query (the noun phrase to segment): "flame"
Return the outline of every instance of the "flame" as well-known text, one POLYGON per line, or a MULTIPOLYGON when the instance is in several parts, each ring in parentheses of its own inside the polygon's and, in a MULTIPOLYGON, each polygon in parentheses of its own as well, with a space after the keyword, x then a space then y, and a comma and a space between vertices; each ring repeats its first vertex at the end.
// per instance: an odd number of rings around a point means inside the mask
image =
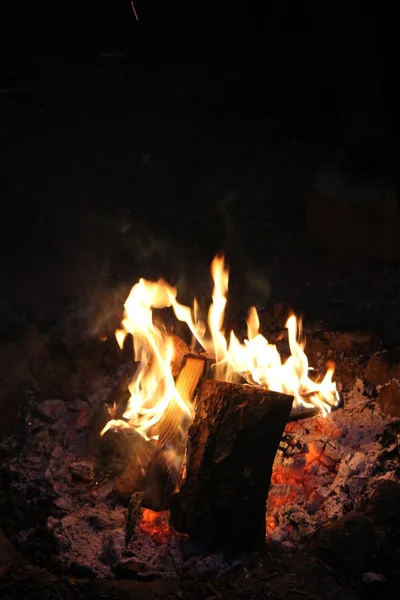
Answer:
POLYGON ((174 353, 172 338, 153 323, 152 309, 170 307, 172 299, 176 298, 176 289, 163 280, 152 282, 140 279, 138 283, 133 287, 125 303, 125 313, 121 328, 114 333, 121 348, 127 334, 133 334, 134 358, 140 365, 129 387, 130 397, 127 409, 123 416, 127 422, 120 420, 111 420, 102 431, 102 435, 110 428, 116 428, 130 426, 134 428, 145 438, 157 437, 150 432, 174 397, 187 414, 192 415, 192 407, 184 402, 177 391, 171 369, 171 364, 174 353))
POLYGON ((146 438, 156 436, 151 432, 173 397, 188 414, 192 414, 192 406, 183 401, 176 389, 170 366, 174 352, 172 338, 153 323, 152 309, 172 307, 177 319, 186 323, 194 336, 209 356, 215 359, 214 375, 216 379, 227 381, 243 380, 249 384, 288 394, 294 397, 293 409, 316 407, 324 417, 340 401, 333 378, 334 364, 329 364, 325 375, 320 382, 309 377, 310 369, 305 351, 305 343, 301 335, 301 321, 292 313, 286 323, 291 354, 283 363, 276 346, 270 343, 260 332, 260 321, 255 307, 250 308, 247 319, 247 338, 241 343, 232 330, 227 336, 223 328, 229 280, 229 274, 223 255, 217 255, 211 265, 211 270, 214 286, 207 322, 203 319, 196 300, 192 309, 178 302, 176 289, 163 280, 152 282, 141 279, 132 289, 125 303, 125 314, 121 328, 114 333, 121 347, 128 332, 133 335, 135 360, 141 363, 129 388, 131 395, 123 421, 110 421, 102 432, 111 427, 131 426, 146 438))

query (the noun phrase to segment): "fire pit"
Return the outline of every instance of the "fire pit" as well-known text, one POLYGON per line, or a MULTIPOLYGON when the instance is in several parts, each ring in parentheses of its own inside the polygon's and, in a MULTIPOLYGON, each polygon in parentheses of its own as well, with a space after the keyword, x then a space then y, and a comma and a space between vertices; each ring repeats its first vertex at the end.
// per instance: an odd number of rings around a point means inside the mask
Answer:
POLYGON ((164 577, 180 580, 193 570, 200 579, 221 577, 248 563, 263 547, 306 548, 316 532, 357 509, 382 483, 399 480, 399 421, 383 411, 376 399, 376 387, 365 381, 358 337, 312 329, 310 354, 316 361, 314 374, 309 366, 300 321, 291 313, 283 330, 276 321, 272 334, 276 344, 271 344, 260 332, 260 317, 254 308, 249 311, 246 334, 223 331, 228 288, 228 271, 221 255, 212 262, 214 289, 207 319, 203 316, 196 301, 191 309, 177 302, 177 290, 163 280, 152 282, 140 279, 127 298, 121 326, 116 332, 117 347, 112 336, 66 353, 54 352, 53 370, 43 374, 42 385, 25 385, 17 391, 24 406, 17 428, 1 444, 3 487, 1 498, 1 525, 30 559, 73 576, 108 578, 129 577, 145 580, 164 577), (187 325, 192 339, 184 340, 173 334, 162 319, 163 310, 187 325), (322 349, 339 359, 337 384, 332 361, 321 368, 322 349), (55 381, 60 374, 71 381, 70 393, 60 394, 55 381), (342 369, 351 360, 351 372, 342 369))

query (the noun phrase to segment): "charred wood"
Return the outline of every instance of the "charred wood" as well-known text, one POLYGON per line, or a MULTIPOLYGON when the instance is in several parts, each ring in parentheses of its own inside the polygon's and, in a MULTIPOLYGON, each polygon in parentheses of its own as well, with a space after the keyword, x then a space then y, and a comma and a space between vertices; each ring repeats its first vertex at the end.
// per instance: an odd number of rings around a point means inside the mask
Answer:
POLYGON ((143 490, 145 483, 145 477, 155 450, 155 445, 153 441, 145 440, 139 433, 132 429, 124 429, 120 430, 108 430, 103 436, 98 439, 97 461, 100 471, 108 477, 116 477, 113 490, 121 499, 129 499, 132 494, 137 491, 143 490))
POLYGON ((274 458, 291 410, 293 397, 249 386, 209 380, 204 380, 198 394, 195 419, 189 431, 187 470, 186 478, 180 491, 171 498, 171 518, 177 530, 188 534, 194 539, 214 546, 239 550, 250 550, 262 546, 265 541, 265 509, 274 458))

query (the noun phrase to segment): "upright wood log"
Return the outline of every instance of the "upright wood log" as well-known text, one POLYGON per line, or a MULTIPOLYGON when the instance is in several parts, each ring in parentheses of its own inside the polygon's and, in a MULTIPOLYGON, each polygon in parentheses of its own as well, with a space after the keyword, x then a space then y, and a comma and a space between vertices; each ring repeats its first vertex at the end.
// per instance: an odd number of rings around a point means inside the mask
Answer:
POLYGON ((194 539, 215 547, 236 550, 252 550, 265 544, 265 509, 274 458, 292 407, 293 397, 245 385, 233 384, 211 380, 203 380, 198 394, 195 419, 189 431, 187 470, 186 478, 180 491, 171 498, 171 518, 177 530, 188 534, 194 539))

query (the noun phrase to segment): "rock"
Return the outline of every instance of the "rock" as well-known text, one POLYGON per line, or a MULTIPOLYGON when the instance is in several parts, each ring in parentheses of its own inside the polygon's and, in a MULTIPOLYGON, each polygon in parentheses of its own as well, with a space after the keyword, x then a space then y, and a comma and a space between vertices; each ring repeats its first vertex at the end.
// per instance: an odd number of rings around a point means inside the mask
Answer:
POLYGON ((307 337, 305 349, 306 355, 307 355, 310 367, 317 369, 323 369, 326 367, 327 361, 331 358, 333 353, 332 350, 327 343, 317 338, 307 337))
POLYGON ((390 417, 400 418, 400 383, 397 379, 393 379, 389 384, 384 386, 381 390, 378 397, 378 401, 381 409, 383 413, 392 416, 390 417))
POLYGON ((345 332, 340 334, 337 338, 332 341, 331 345, 333 349, 340 353, 358 352, 364 354, 372 352, 370 351, 375 351, 381 347, 381 342, 373 333, 362 331, 357 331, 355 332, 345 332))
POLYGON ((394 378, 400 379, 400 347, 397 347, 385 353, 373 356, 369 360, 365 369, 364 378, 367 382, 375 386, 383 385, 394 378))

